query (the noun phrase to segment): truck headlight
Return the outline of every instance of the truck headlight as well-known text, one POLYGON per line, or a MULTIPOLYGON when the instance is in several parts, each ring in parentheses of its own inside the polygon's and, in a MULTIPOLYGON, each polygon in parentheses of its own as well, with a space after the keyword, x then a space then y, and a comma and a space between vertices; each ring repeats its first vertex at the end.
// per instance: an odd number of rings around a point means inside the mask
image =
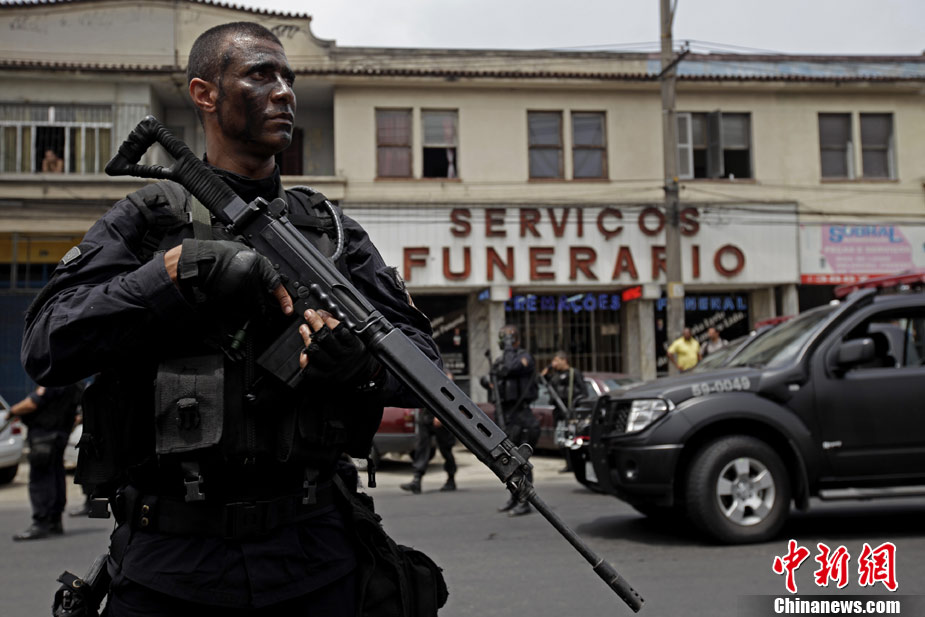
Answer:
POLYGON ((626 429, 626 433, 641 431, 663 416, 669 411, 674 408, 674 404, 670 400, 658 399, 639 399, 632 402, 627 422, 626 429))

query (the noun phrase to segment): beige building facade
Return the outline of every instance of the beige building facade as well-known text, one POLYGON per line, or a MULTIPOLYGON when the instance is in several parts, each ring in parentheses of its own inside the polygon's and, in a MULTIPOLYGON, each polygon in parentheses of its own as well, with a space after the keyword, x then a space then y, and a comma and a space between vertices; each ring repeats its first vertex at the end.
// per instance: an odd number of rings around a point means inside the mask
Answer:
MULTIPOLYGON (((186 92, 185 59, 195 37, 210 26, 239 19, 263 23, 281 38, 296 74, 297 126, 294 143, 279 159, 286 185, 307 184, 325 193, 366 228, 387 262, 400 269, 420 307, 431 317, 446 361, 464 385, 488 371, 487 351, 496 356, 495 333, 503 323, 519 324, 540 364, 561 347, 586 371, 616 371, 649 378, 664 368, 663 299, 665 246, 659 60, 654 55, 600 52, 429 50, 342 47, 311 34, 311 16, 252 11, 206 1, 74 0, 70 2, 0 5, 0 247, 6 307, 18 308, 42 285, 54 264, 110 204, 141 185, 141 180, 105 177, 101 169, 133 126, 151 113, 199 153, 205 144, 186 92), (42 163, 48 150, 61 160, 59 172, 42 163)), ((683 270, 688 322, 699 336, 712 324, 731 339, 761 321, 831 299, 831 285, 924 266, 925 60, 921 57, 817 57, 690 55, 680 63, 677 97, 683 270)), ((150 161, 169 164, 164 153, 152 152, 150 161)))

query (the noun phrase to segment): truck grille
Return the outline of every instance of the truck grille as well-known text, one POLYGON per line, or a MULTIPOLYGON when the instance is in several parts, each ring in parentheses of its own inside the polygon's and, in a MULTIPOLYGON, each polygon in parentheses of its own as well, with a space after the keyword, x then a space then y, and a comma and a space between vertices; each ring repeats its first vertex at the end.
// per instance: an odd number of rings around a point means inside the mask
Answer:
POLYGON ((631 405, 631 401, 615 400, 609 400, 605 405, 602 422, 606 432, 621 434, 625 433, 631 405))

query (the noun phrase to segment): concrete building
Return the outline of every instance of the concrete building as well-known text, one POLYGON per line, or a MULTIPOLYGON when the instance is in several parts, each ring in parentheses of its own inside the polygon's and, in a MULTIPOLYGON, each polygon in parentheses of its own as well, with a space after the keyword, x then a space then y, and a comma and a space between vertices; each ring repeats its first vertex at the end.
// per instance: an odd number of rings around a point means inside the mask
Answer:
MULTIPOLYGON (((486 350, 496 356, 495 333, 504 322, 519 324, 540 363, 563 347, 581 369, 653 376, 663 359, 664 219, 658 55, 636 53, 412 49, 342 47, 311 34, 311 16, 241 9, 209 0, 72 0, 0 5, 0 234, 2 391, 29 387, 17 366, 21 313, 59 258, 112 202, 142 185, 141 180, 103 176, 105 163, 134 125, 150 112, 199 153, 204 140, 186 93, 185 62, 194 38, 208 27, 237 19, 261 22, 281 38, 297 77, 298 115, 294 144, 279 158, 286 185, 313 185, 364 225, 388 262, 401 270, 418 304, 432 319, 445 359, 463 385, 487 372, 486 350), (60 160, 61 173, 43 160, 48 149, 60 160)), ((687 320, 698 335, 714 324, 730 339, 762 320, 831 299, 831 285, 924 265, 925 58, 689 55, 680 63, 677 101, 682 205, 682 247, 687 320)), ((151 152, 151 161, 169 163, 162 152, 151 152)))

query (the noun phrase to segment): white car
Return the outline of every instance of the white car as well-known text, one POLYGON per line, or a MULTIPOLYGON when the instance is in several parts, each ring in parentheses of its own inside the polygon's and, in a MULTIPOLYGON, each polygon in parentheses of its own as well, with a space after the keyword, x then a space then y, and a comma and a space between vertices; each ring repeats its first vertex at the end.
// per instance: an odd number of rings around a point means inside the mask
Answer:
POLYGON ((66 470, 76 470, 78 459, 78 452, 77 445, 82 435, 83 427, 83 423, 76 425, 70 434, 64 453, 63 462, 66 470))
POLYGON ((17 473, 23 450, 23 428, 19 422, 10 422, 10 406, 4 398, 0 395, 0 484, 7 484, 13 481, 17 473))

